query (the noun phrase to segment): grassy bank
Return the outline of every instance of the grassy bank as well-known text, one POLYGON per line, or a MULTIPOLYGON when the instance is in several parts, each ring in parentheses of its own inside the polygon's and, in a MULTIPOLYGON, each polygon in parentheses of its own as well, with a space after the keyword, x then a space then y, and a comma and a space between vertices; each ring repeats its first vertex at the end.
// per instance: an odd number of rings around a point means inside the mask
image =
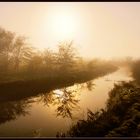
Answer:
POLYGON ((40 93, 43 93, 48 92, 54 89, 60 88, 72 85, 75 83, 82 83, 87 81, 93 79, 103 76, 109 73, 114 72, 117 68, 113 66, 109 66, 108 68, 104 69, 103 68, 101 65, 100 68, 98 66, 96 69, 92 69, 88 70, 63 73, 63 74, 59 72, 60 73, 56 73, 53 75, 48 75, 44 77, 35 77, 31 79, 27 79, 10 81, 4 82, 0 84, 0 99, 1 101, 8 100, 14 100, 21 99, 27 97, 34 96, 40 93))

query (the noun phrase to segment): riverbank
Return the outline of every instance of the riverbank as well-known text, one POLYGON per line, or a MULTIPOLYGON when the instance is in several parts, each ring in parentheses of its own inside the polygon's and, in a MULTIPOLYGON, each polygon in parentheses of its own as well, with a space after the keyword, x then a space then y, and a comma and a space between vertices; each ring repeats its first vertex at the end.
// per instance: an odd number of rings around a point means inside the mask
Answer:
POLYGON ((70 86, 74 84, 75 83, 82 83, 105 75, 112 72, 116 71, 117 69, 116 67, 112 67, 112 68, 104 70, 101 69, 95 72, 95 70, 93 69, 86 71, 80 71, 72 73, 68 73, 63 75, 62 74, 48 75, 48 76, 34 79, 24 80, 14 81, 2 83, 0 85, 0 101, 11 100, 15 100, 24 98, 34 96, 40 93, 43 93, 48 92, 54 89, 61 88, 66 86, 70 86))
POLYGON ((140 90, 139 85, 138 85, 134 82, 121 82, 123 83, 115 84, 115 85, 113 89, 109 92, 109 98, 105 109, 100 109, 99 111, 93 112, 89 110, 87 110, 87 119, 79 120, 76 124, 72 126, 68 132, 69 136, 74 137, 139 137, 140 131, 139 127, 140 115, 140 109, 139 111, 140 103, 140 90))

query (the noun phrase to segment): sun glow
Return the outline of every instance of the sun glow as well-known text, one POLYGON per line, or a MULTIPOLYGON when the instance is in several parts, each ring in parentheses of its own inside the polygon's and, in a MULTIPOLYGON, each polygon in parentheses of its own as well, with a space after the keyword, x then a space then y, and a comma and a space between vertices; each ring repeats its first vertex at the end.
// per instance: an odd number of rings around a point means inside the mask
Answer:
POLYGON ((63 95, 64 94, 61 90, 57 89, 59 90, 55 90, 53 91, 57 97, 59 97, 63 95))
POLYGON ((67 9, 67 10, 63 7, 57 7, 55 8, 50 8, 47 13, 48 14, 43 17, 47 16, 46 17, 44 20, 44 25, 43 29, 44 35, 45 37, 48 33, 50 39, 48 39, 53 41, 51 42, 56 42, 67 41, 74 40, 75 38, 78 24, 78 20, 77 20, 78 18, 75 13, 70 10, 67 9))
POLYGON ((52 25, 52 29, 53 33, 57 35, 58 38, 59 36, 59 39, 72 39, 73 36, 75 31, 76 30, 74 17, 71 17, 73 16, 66 14, 68 13, 64 13, 60 14, 59 13, 55 15, 52 20, 52 24, 50 25, 52 25))

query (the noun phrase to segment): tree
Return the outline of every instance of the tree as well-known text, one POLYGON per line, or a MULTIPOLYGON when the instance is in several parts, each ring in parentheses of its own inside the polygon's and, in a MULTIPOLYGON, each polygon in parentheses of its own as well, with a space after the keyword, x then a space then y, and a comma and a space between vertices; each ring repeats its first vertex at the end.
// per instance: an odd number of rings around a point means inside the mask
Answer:
POLYGON ((64 73, 65 71, 65 73, 71 70, 72 70, 72 67, 73 69, 76 61, 76 57, 75 48, 73 46, 73 42, 67 43, 69 42, 63 42, 65 43, 60 43, 58 46, 58 58, 57 60, 59 65, 60 71, 64 73))
POLYGON ((22 37, 20 36, 16 38, 14 43, 13 50, 13 55, 14 69, 17 70, 19 69, 19 65, 22 63, 23 63, 28 60, 31 59, 31 58, 33 54, 33 48, 28 45, 25 41, 25 37, 22 37))
POLYGON ((131 67, 132 76, 139 85, 140 83, 140 60, 138 59, 139 60, 135 60, 131 66, 130 69, 131 67))
MULTIPOLYGON (((27 68, 29 71, 30 72, 33 74, 35 71, 35 73, 38 72, 39 73, 43 65, 43 59, 40 53, 34 53, 31 58, 29 62, 28 63, 28 68, 27 68)), ((37 75, 36 74, 36 76, 37 76, 37 75)))
POLYGON ((13 43, 15 35, 14 33, 4 30, 6 29, 0 28, 0 57, 2 61, 0 61, 1 69, 1 70, 6 71, 7 71, 9 66, 12 54, 13 47, 13 43))
POLYGON ((48 72, 50 72, 55 69, 55 68, 57 65, 56 59, 56 55, 53 51, 48 48, 48 50, 47 48, 44 52, 43 59, 45 64, 45 68, 46 67, 48 72))
POLYGON ((16 36, 15 33, 8 31, 4 30, 6 29, 0 28, 0 56, 1 60, 0 62, 1 70, 5 71, 5 73, 8 69, 9 71, 9 67, 14 68, 16 70, 18 70, 20 63, 21 63, 27 59, 29 59, 31 57, 31 53, 33 48, 26 44, 28 43, 25 42, 25 38, 20 36, 16 36))

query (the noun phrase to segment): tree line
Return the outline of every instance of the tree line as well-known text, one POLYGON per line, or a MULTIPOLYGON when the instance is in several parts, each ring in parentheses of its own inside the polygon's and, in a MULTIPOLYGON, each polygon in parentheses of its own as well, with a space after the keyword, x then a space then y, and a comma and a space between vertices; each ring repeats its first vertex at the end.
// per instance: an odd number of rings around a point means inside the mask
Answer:
POLYGON ((18 36, 14 33, 6 30, 2 28, 0 28, 0 74, 3 75, 1 74, 17 73, 25 71, 27 72, 34 73, 38 72, 41 73, 43 72, 51 74, 54 71, 58 71, 63 73, 72 70, 73 66, 76 64, 77 60, 80 60, 80 57, 77 57, 77 55, 74 51, 73 43, 71 42, 63 42, 58 44, 58 52, 55 52, 49 48, 47 48, 42 52, 33 47, 28 43, 27 44, 26 38, 22 36, 18 36))
POLYGON ((0 28, 0 80, 3 81, 7 81, 11 79, 13 80, 31 78, 35 77, 37 78, 47 76, 64 75, 62 76, 69 75, 74 75, 74 73, 84 72, 88 72, 89 74, 94 72, 95 75, 104 74, 108 72, 116 70, 116 67, 112 65, 112 63, 95 59, 93 60, 86 60, 79 56, 73 42, 72 41, 68 42, 62 42, 58 43, 56 51, 51 50, 53 49, 47 48, 43 51, 39 51, 39 50, 28 43, 25 37, 16 35, 14 32, 8 31, 2 28, 0 28))

